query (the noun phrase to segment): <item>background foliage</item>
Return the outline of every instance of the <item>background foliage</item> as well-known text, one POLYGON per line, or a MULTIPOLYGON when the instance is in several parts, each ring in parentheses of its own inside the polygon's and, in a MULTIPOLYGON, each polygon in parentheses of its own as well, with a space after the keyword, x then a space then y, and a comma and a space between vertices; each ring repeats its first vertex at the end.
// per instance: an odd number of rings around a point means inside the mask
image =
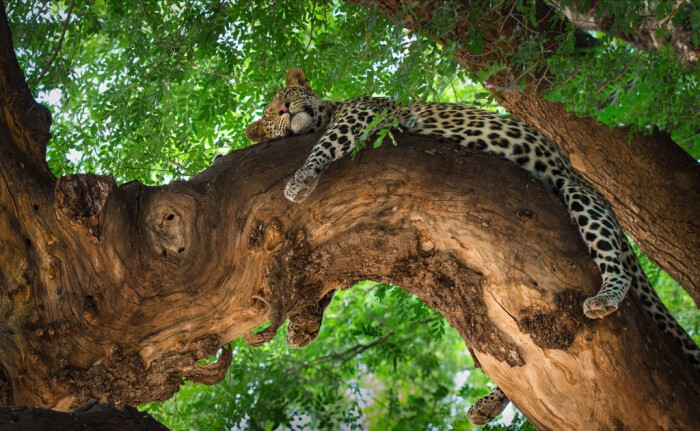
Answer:
MULTIPOLYGON (((54 119, 47 157, 55 175, 79 172, 112 173, 119 183, 133 179, 152 185, 189 177, 208 167, 216 155, 249 145, 243 131, 282 84, 285 69, 301 65, 319 95, 337 99, 370 94, 387 95, 401 99, 454 101, 477 104, 504 112, 478 84, 489 75, 468 76, 451 56, 454 46, 442 47, 426 38, 394 26, 376 11, 336 1, 302 0, 297 1, 119 0, 51 1, 10 0, 6 2, 19 60, 37 100, 50 106, 54 119)), ((469 403, 489 391, 490 382, 474 367, 459 336, 419 300, 394 287, 367 283, 337 295, 327 312, 320 339, 304 350, 288 349, 282 333, 270 343, 255 349, 234 340, 234 362, 224 382, 212 388, 187 383, 171 401, 144 406, 161 421, 175 429, 281 428, 466 429, 471 428, 464 414, 469 403)), ((700 158, 700 91, 696 67, 677 61, 671 47, 648 53, 598 32, 599 45, 585 52, 575 52, 569 36, 547 61, 535 37, 507 61, 509 66, 525 72, 547 66, 552 80, 547 98, 564 102, 574 113, 611 125, 631 125, 634 131, 665 130, 696 159, 700 158)), ((699 341, 700 316, 696 307, 674 281, 642 258, 652 282, 684 327, 699 341)), ((647 11, 645 1, 614 2, 597 1, 599 11, 616 15, 616 30, 631 31, 647 11)), ((687 13, 700 41, 700 13, 688 3, 674 12, 671 1, 658 1, 656 12, 675 20, 687 13)), ((453 2, 446 1, 433 26, 442 31, 453 22, 453 2)), ((476 21, 495 6, 492 1, 480 1, 471 19, 476 21)), ((467 47, 477 54, 483 47, 483 36, 474 30, 467 47)), ((517 429, 529 427, 517 413, 507 427, 517 429)), ((528 2, 515 2, 517 7, 527 12, 528 2)))

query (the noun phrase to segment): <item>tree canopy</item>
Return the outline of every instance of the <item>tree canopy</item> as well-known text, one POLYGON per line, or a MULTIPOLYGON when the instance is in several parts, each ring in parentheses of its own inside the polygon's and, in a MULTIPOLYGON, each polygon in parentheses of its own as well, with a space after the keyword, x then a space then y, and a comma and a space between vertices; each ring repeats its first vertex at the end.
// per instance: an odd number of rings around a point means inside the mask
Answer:
MULTIPOLYGON (((56 2, 12 1, 7 7, 19 58, 31 87, 41 102, 49 103, 56 118, 48 155, 54 173, 61 174, 79 171, 113 173, 118 181, 137 179, 149 184, 190 176, 208 166, 214 156, 249 144, 241 131, 259 114, 266 101, 281 85, 285 70, 295 65, 304 68, 320 95, 336 99, 372 94, 417 100, 448 100, 486 103, 490 95, 468 81, 485 82, 490 74, 506 66, 505 58, 477 76, 468 76, 451 54, 455 46, 442 46, 431 39, 396 26, 374 8, 338 2, 280 2, 138 1, 126 3, 106 0, 90 2, 56 2)), ((671 45, 654 52, 641 51, 615 37, 597 33, 599 44, 583 53, 575 50, 572 26, 568 37, 547 60, 533 36, 532 46, 521 46, 513 61, 524 75, 545 64, 554 85, 547 97, 563 102, 578 115, 590 116, 607 125, 628 124, 641 131, 656 127, 672 132, 676 142, 698 159, 700 152, 697 134, 700 91, 694 65, 677 61, 671 45)), ((614 22, 623 34, 636 27, 647 2, 625 2, 624 18, 614 22)), ((670 2, 659 2, 658 11, 678 22, 688 15, 697 33, 697 10, 670 2)), ((432 24, 434 28, 447 29, 455 4, 446 1, 442 16, 432 24)), ((600 2, 597 13, 620 17, 619 2, 600 2)), ((474 30, 468 47, 477 55, 486 48, 478 45, 485 36, 474 30)), ((489 8, 475 8, 472 20, 477 21, 489 8)), ((523 77, 513 77, 516 88, 523 77)))
MULTIPOLYGON (((530 20, 515 28, 530 38, 514 52, 502 52, 487 42, 485 30, 476 25, 462 44, 448 43, 459 5, 445 1, 424 31, 411 31, 389 20, 376 6, 325 1, 267 2, 139 0, 130 3, 111 0, 42 2, 15 0, 6 4, 20 65, 37 100, 50 106, 54 121, 46 158, 54 175, 89 172, 113 175, 119 184, 134 179, 150 186, 191 177, 210 166, 215 156, 250 145, 243 133, 281 84, 285 69, 301 65, 322 97, 338 99, 371 94, 406 100, 436 100, 475 104, 502 112, 488 86, 489 79, 507 69, 509 86, 520 91, 535 79, 546 99, 561 102, 576 115, 610 126, 630 126, 629 136, 662 130, 695 159, 700 158, 700 94, 695 53, 700 42, 700 10, 690 2, 662 1, 650 2, 552 2, 559 13, 551 19, 573 18, 555 47, 544 43, 529 27, 539 25, 535 6, 514 1, 513 7, 530 20), (462 68, 453 53, 464 47, 476 56, 494 56, 488 70, 472 71, 462 68), (651 33, 659 44, 646 44, 638 29, 649 27, 649 14, 657 18, 651 33), (587 27, 573 19, 591 11, 587 27), (689 37, 678 39, 678 29, 688 29, 689 37)), ((329 307, 319 340, 301 351, 285 347, 283 331, 269 344, 254 349, 240 340, 232 342, 233 363, 223 383, 209 388, 187 382, 172 400, 144 407, 166 425, 181 429, 309 427, 326 428, 374 426, 378 429, 469 428, 464 412, 470 402, 489 391, 487 378, 475 369, 460 337, 439 314, 396 286, 368 282, 355 289, 339 293, 329 307)), ((676 283, 645 259, 644 266, 668 307, 696 341, 700 341, 700 312, 676 283)), ((477 23, 487 15, 495 2, 474 2, 468 20, 477 23)), ((528 426, 517 413, 512 422, 497 424, 491 428, 528 426)), ((406 7, 399 19, 412 18, 412 10, 406 7)))

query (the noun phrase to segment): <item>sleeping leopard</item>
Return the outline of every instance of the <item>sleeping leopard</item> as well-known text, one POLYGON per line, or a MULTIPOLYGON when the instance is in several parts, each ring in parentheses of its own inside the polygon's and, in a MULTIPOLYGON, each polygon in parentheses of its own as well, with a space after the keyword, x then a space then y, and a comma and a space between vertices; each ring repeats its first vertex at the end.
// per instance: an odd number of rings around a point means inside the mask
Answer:
MULTIPOLYGON (((592 185, 573 169, 568 159, 553 142, 531 126, 495 113, 460 104, 444 103, 419 103, 399 104, 392 99, 377 97, 361 97, 338 102, 319 98, 312 90, 309 81, 300 68, 291 68, 286 75, 286 87, 277 93, 264 111, 262 118, 247 127, 246 136, 250 141, 259 142, 275 138, 325 131, 304 164, 287 184, 283 193, 290 200, 298 203, 305 200, 314 189, 323 170, 332 162, 352 152, 357 141, 377 115, 397 118, 402 130, 445 138, 467 148, 501 156, 549 183, 567 208, 602 276, 602 287, 596 295, 585 300, 582 310, 590 318, 601 318, 616 310, 630 287, 640 299, 644 307, 653 317, 660 329, 676 339, 694 366, 700 370, 700 350, 665 308, 652 288, 607 201, 592 185)), ((510 400, 497 386, 491 393, 475 402, 467 413, 474 424, 485 424, 501 413, 510 400)), ((318 325, 311 325, 312 333, 301 337, 305 346, 316 337, 318 325)), ((287 337, 290 344, 294 346, 293 337, 287 337)))

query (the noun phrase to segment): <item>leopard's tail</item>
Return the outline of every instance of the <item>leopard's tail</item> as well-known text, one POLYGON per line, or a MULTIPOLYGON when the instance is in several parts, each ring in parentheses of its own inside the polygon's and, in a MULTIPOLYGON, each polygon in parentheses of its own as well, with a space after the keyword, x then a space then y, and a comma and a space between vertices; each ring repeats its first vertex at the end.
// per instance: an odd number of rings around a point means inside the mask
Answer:
POLYGON ((649 313, 661 331, 669 335, 678 343, 689 360, 696 370, 700 371, 700 349, 693 340, 678 323, 663 304, 653 288, 648 278, 644 272, 636 255, 626 238, 622 238, 624 243, 621 257, 625 265, 629 269, 632 279, 631 284, 631 288, 639 298, 643 306, 649 313))

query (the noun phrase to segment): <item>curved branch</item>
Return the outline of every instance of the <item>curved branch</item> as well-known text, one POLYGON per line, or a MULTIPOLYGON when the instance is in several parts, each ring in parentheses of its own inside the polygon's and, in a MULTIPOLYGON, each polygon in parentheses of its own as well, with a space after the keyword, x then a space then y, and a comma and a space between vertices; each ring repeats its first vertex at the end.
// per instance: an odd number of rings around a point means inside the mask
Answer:
MULTIPOLYGON (((213 355, 220 346, 272 319, 274 326, 314 305, 329 291, 369 278, 401 285, 444 314, 476 354, 483 367, 534 423, 570 428, 571 417, 593 417, 602 424, 620 420, 629 425, 671 423, 680 429, 698 419, 694 405, 699 379, 673 343, 665 339, 630 297, 612 317, 593 322, 582 317, 582 299, 598 290, 600 278, 563 206, 544 185, 509 162, 417 136, 397 135, 398 147, 387 146, 332 164, 309 201, 297 206, 282 197, 283 184, 303 161, 319 134, 260 144, 218 159, 212 167, 188 181, 150 188, 133 182, 116 188, 106 179, 88 176, 61 180, 57 198, 51 190, 42 198, 58 210, 18 215, 27 220, 40 218, 44 228, 20 254, 29 258, 17 269, 0 260, 0 272, 7 277, 0 286, 10 300, 0 303, 0 314, 10 317, 0 323, 0 332, 11 335, 0 339, 0 358, 13 404, 34 404, 63 410, 93 399, 131 404, 170 397, 201 358, 213 355), (660 388, 649 382, 652 375, 657 382, 678 379, 688 383, 660 388), (629 408, 630 403, 644 404, 644 415, 629 408)), ((0 240, 16 238, 18 232, 7 230, 0 212, 0 240)), ((224 366, 205 372, 209 383, 224 366)))

